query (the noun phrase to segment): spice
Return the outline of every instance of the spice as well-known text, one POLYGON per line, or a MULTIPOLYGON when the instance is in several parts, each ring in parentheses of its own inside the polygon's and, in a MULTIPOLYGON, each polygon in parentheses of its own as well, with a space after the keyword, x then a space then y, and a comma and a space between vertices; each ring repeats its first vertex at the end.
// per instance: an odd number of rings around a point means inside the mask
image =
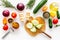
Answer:
POLYGON ((49 8, 47 6, 43 6, 42 9, 43 13, 44 12, 49 8))
POLYGON ((12 17, 11 19, 10 17, 8 20, 9 23, 12 23, 13 21, 12 17))
POLYGON ((44 18, 49 18, 50 17, 50 13, 48 12, 44 12, 43 15, 44 18))
POLYGON ((4 18, 3 20, 3 24, 6 25, 7 23, 7 18, 4 18))
POLYGON ((13 21, 12 26, 14 29, 18 29, 19 27, 19 23, 15 22, 14 23, 13 21))

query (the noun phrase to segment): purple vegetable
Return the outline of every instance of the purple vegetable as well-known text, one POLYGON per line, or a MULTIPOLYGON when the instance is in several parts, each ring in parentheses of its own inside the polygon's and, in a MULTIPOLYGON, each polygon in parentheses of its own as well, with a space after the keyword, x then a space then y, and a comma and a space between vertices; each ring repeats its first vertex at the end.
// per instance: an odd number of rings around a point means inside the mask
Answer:
POLYGON ((4 10, 2 14, 4 15, 2 16, 8 17, 10 13, 8 10, 4 10))
POLYGON ((17 9, 21 11, 24 10, 25 7, 23 3, 18 3, 17 5, 17 9))

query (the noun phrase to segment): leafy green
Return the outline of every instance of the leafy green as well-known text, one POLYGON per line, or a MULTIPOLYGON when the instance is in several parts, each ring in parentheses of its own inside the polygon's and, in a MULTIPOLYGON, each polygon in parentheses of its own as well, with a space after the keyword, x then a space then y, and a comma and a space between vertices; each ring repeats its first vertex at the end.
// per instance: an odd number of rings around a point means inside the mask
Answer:
POLYGON ((27 4, 27 8, 32 8, 35 3, 35 0, 29 0, 29 2, 27 4))
POLYGON ((1 0, 3 4, 2 5, 6 7, 15 8, 8 0, 1 0))

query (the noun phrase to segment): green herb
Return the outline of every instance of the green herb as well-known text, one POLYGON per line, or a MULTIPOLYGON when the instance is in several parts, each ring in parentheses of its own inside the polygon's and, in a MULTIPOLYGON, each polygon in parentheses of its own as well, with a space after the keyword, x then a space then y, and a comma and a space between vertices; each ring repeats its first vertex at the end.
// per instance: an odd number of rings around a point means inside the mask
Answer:
POLYGON ((6 7, 15 8, 8 0, 1 0, 3 4, 2 5, 6 7))
POLYGON ((32 8, 35 3, 35 0, 29 0, 29 2, 27 4, 27 8, 32 8))
POLYGON ((59 24, 54 27, 56 27, 60 26, 60 24, 59 24))

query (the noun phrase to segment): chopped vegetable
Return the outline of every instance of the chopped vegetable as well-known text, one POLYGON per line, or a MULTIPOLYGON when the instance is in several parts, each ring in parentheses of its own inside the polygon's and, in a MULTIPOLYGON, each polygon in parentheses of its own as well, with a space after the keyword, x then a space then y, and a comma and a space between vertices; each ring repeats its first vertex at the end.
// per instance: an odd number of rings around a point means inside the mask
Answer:
POLYGON ((29 2, 27 4, 27 8, 32 8, 35 2, 35 0, 29 0, 29 2))
POLYGON ((40 24, 35 27, 39 29, 43 26, 43 25, 44 24, 40 24))
POLYGON ((3 30, 6 30, 4 31, 8 30, 8 25, 4 25, 3 28, 3 30))
POLYGON ((49 23, 49 28, 52 28, 53 24, 52 23, 52 19, 50 17, 48 21, 49 23))
POLYGON ((47 6, 43 6, 42 9, 43 13, 44 12, 49 8, 47 6))
POLYGON ((19 14, 20 20, 20 21, 24 22, 24 14, 22 13, 19 14))
POLYGON ((27 12, 26 15, 26 19, 29 20, 30 16, 30 12, 27 12))
POLYGON ((36 32, 37 31, 35 27, 34 27, 29 30, 32 32, 36 32))
POLYGON ((44 18, 49 18, 50 17, 50 13, 48 12, 44 12, 43 15, 44 18))
POLYGON ((58 10, 57 13, 57 18, 60 19, 60 14, 58 10))
POLYGON ((39 3, 35 8, 33 11, 34 14, 38 13, 36 12, 49 0, 41 0, 41 2, 39 2, 39 3))
POLYGON ((54 18, 55 17, 57 16, 56 11, 52 11, 51 9, 50 13, 50 17, 54 18))
POLYGON ((7 23, 7 18, 4 18, 3 20, 3 24, 6 25, 7 23))
POLYGON ((53 24, 57 24, 58 23, 58 19, 56 18, 54 19, 53 20, 53 24))
POLYGON ((31 23, 27 23, 27 28, 31 29, 33 26, 33 24, 31 23))
POLYGON ((54 2, 50 4, 50 10, 54 11, 58 11, 58 4, 55 2, 54 2))
POLYGON ((40 23, 36 20, 32 20, 32 24, 35 26, 36 26, 40 23))

